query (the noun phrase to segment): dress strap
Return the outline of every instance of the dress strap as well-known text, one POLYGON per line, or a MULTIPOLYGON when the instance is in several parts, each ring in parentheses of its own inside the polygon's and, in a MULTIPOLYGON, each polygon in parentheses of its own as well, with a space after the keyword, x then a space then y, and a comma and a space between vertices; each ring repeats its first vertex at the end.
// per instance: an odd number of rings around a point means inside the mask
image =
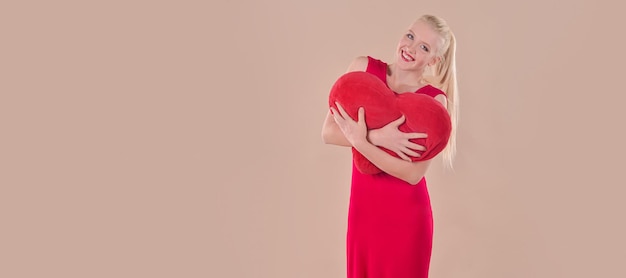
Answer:
POLYGON ((380 60, 374 58, 370 56, 366 56, 368 57, 368 63, 367 67, 366 72, 373 74, 378 77, 386 84, 387 66, 387 64, 380 60))

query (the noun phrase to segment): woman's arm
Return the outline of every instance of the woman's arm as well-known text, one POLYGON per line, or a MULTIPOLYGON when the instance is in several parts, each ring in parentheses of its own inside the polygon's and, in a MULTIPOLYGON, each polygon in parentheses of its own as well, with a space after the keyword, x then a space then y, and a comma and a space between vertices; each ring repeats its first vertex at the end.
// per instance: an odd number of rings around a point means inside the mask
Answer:
MULTIPOLYGON (((341 146, 351 147, 352 146, 345 137, 342 131, 340 130, 329 111, 326 116, 323 126, 322 131, 322 136, 323 142, 327 144, 331 144, 341 146)), ((359 56, 354 59, 349 66, 346 72, 363 71, 367 70, 368 62, 368 58, 365 56, 359 56)))
POLYGON ((338 102, 337 105, 338 111, 331 107, 332 115, 340 130, 345 134, 345 138, 347 142, 365 156, 369 161, 388 174, 405 181, 410 184, 415 185, 423 178, 430 164, 431 160, 415 162, 411 162, 400 159, 390 155, 371 143, 367 139, 367 127, 365 123, 365 114, 363 108, 359 109, 358 116, 358 121, 354 121, 345 111, 338 102))
POLYGON ((384 151, 365 140, 357 140, 354 144, 355 149, 359 151, 362 155, 380 169, 388 174, 405 181, 411 185, 415 185, 423 178, 429 167, 431 160, 412 162, 400 159, 390 155, 384 151))
POLYGON ((348 147, 353 147, 350 143, 346 138, 335 122, 329 110, 327 114, 322 130, 322 139, 325 144, 329 144, 348 147))

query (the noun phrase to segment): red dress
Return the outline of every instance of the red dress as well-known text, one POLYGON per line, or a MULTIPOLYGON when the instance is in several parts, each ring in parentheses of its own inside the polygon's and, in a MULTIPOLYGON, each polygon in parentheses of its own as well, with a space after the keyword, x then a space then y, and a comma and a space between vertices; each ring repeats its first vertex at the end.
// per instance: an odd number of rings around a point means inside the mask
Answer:
MULTIPOLYGON (((433 223, 431 206, 425 177, 416 185, 412 185, 402 180, 385 173, 370 175, 360 173, 353 162, 351 191, 349 205, 347 235, 347 278, 424 278, 428 277, 432 246, 433 228, 433 223)), ((387 64, 379 60, 369 57, 367 71, 377 76, 386 84, 387 64)), ((415 92, 435 96, 444 92, 432 86, 425 86, 415 92)))

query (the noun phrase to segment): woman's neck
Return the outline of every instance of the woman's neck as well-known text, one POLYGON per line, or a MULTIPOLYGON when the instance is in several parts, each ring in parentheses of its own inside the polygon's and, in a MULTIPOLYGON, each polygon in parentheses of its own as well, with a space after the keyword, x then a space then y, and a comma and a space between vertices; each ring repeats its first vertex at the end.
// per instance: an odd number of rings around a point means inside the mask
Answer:
POLYGON ((394 63, 389 66, 388 79, 387 77, 389 87, 402 88, 408 88, 406 87, 415 88, 419 88, 427 84, 426 83, 422 76, 423 74, 423 69, 419 71, 410 71, 402 70, 398 69, 394 63))

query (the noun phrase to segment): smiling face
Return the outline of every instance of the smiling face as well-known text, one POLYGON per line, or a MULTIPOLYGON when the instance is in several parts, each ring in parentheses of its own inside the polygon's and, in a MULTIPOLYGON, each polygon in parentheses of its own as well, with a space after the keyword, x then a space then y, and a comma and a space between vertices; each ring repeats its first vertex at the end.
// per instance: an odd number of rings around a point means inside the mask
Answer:
POLYGON ((421 71, 428 65, 432 66, 440 60, 438 56, 440 48, 443 43, 443 39, 432 28, 428 23, 422 20, 418 20, 412 24, 402 37, 398 44, 396 55, 397 66, 404 70, 421 71))

